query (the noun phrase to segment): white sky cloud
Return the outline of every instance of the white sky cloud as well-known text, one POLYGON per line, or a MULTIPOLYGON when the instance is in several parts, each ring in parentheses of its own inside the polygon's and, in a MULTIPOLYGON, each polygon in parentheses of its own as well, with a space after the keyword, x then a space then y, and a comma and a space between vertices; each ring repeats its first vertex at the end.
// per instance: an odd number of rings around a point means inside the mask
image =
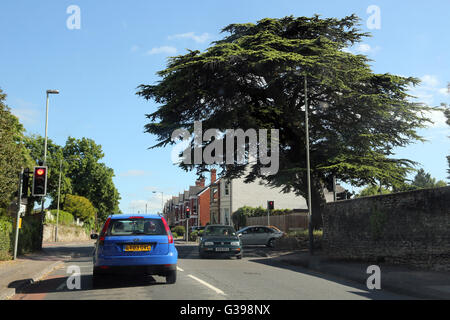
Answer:
POLYGON ((191 39, 198 43, 203 43, 212 38, 212 36, 208 33, 204 33, 200 35, 197 35, 193 32, 190 32, 186 33, 173 35, 168 37, 169 40, 178 39, 191 39))
MULTIPOLYGON (((429 106, 439 106, 441 102, 445 102, 446 97, 450 96, 447 88, 443 88, 443 84, 436 75, 425 75, 420 77, 421 83, 416 87, 412 87, 408 90, 410 94, 416 97, 413 101, 418 102, 424 103, 429 106)), ((430 126, 436 128, 443 128, 447 127, 446 118, 443 112, 439 111, 431 111, 427 116, 435 123, 430 126)))
POLYGON ((174 55, 177 53, 177 49, 175 47, 169 46, 160 46, 162 47, 157 47, 153 48, 148 51, 147 50, 147 55, 161 54, 165 54, 174 55))

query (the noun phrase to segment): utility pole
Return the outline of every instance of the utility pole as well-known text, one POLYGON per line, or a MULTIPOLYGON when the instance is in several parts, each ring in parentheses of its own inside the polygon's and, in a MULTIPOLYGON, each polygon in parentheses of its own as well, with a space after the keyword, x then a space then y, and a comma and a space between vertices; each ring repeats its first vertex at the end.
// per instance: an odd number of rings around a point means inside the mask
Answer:
POLYGON ((57 215, 56 219, 55 238, 55 242, 59 241, 58 240, 58 230, 59 216, 60 198, 61 180, 62 163, 62 159, 60 159, 59 178, 58 184, 58 188, 57 207, 57 215))
POLYGON ((22 167, 20 174, 19 175, 18 195, 18 201, 17 205, 18 207, 17 209, 16 222, 15 240, 14 245, 14 254, 13 259, 16 260, 17 256, 18 243, 19 231, 21 215, 21 206, 22 186, 23 177, 24 171, 22 167))
POLYGON ((308 112, 307 87, 307 76, 306 73, 304 79, 305 109, 305 120, 306 142, 306 151, 307 173, 307 178, 308 200, 308 223, 309 245, 309 249, 310 255, 313 255, 313 245, 314 237, 313 239, 312 216, 311 192, 310 164, 309 142, 309 138, 308 112))

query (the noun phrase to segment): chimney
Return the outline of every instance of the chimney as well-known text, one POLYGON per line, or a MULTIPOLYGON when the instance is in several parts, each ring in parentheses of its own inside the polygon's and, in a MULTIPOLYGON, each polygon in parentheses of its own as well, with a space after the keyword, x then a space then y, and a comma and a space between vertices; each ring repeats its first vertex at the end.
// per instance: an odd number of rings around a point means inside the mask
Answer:
POLYGON ((210 170, 211 174, 211 179, 210 183, 214 183, 216 180, 216 169, 212 169, 210 170))
POLYGON ((201 188, 205 187, 205 179, 203 178, 199 178, 201 179, 196 180, 196 186, 199 187, 203 187, 201 188))

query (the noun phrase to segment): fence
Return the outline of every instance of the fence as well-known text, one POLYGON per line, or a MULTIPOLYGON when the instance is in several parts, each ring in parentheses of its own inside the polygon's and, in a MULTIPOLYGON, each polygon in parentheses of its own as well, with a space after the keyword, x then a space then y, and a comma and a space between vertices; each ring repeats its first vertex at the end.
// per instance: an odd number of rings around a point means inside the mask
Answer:
MULTIPOLYGON (((269 224, 276 227, 285 232, 287 232, 292 229, 308 229, 308 213, 292 213, 292 214, 288 214, 272 216, 269 217, 269 224)), ((247 226, 254 225, 268 225, 268 219, 266 214, 265 216, 255 217, 247 217, 247 226)))

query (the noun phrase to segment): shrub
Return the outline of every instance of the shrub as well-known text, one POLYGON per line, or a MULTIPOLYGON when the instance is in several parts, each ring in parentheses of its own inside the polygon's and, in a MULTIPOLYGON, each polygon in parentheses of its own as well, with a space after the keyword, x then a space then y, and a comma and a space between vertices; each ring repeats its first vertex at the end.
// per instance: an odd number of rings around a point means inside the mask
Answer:
MULTIPOLYGON (((59 209, 58 224, 69 225, 73 224, 75 220, 73 215, 70 213, 59 209)), ((56 223, 57 210, 55 209, 51 210, 50 211, 54 218, 52 221, 49 222, 54 223, 56 223)))
POLYGON ((178 234, 176 233, 172 233, 172 235, 174 239, 178 238, 178 234))
POLYGON ((190 233, 189 236, 189 241, 197 241, 198 236, 198 232, 196 231, 194 231, 190 233))
POLYGON ((184 236, 185 234, 185 227, 183 226, 177 226, 173 228, 173 233, 175 233, 180 236, 184 236))
POLYGON ((9 260, 11 259, 11 255, 13 248, 13 243, 12 239, 13 231, 13 223, 6 217, 0 217, 0 261, 5 260, 9 260))

